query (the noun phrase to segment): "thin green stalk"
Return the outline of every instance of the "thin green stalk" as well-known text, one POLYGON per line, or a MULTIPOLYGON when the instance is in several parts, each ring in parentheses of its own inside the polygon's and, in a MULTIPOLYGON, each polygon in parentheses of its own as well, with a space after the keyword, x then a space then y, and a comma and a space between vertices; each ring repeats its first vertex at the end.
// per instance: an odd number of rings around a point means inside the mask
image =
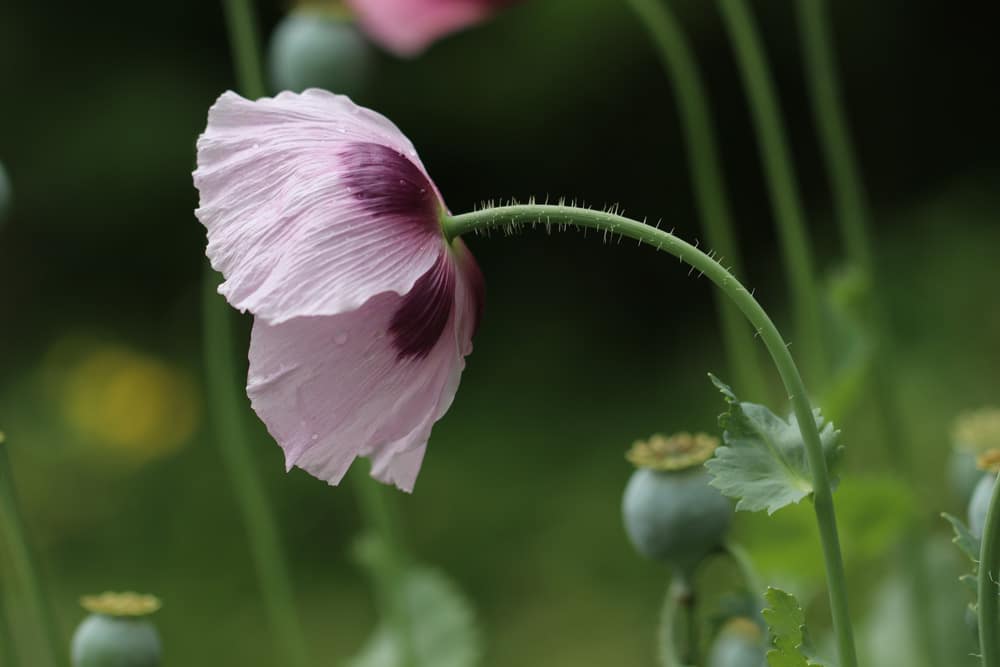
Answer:
POLYGON ((259 44, 257 24, 251 0, 223 0, 230 43, 240 93, 252 99, 260 98, 267 93, 259 44))
MULTIPOLYGON (((743 268, 726 191, 718 146, 710 114, 707 94, 690 45, 677 20, 663 0, 630 0, 630 4, 651 37, 674 90, 686 141, 688 161, 698 209, 708 244, 736 276, 744 276, 743 268)), ((720 295, 715 296, 729 366, 749 395, 766 396, 761 369, 751 333, 738 310, 720 295)))
POLYGON ((745 587, 749 592, 757 596, 761 595, 764 588, 758 575, 746 550, 741 546, 733 542, 729 542, 724 546, 723 550, 731 559, 739 572, 745 587))
POLYGON ((813 504, 822 544, 833 624, 841 667, 858 667, 849 613, 846 583, 829 474, 811 404, 798 369, 780 333, 768 315, 746 288, 721 264, 701 250, 669 233, 634 220, 606 212, 562 206, 536 205, 521 205, 486 209, 447 218, 442 222, 449 239, 466 233, 500 227, 511 228, 524 225, 562 225, 589 228, 630 238, 671 254, 706 276, 732 300, 758 333, 773 361, 791 402, 804 442, 808 464, 813 478, 813 504))
POLYGON ((230 309, 217 293, 218 275, 206 267, 203 283, 202 306, 205 377, 209 414, 225 467, 229 476, 248 536, 250 549, 281 664, 291 667, 307 667, 310 662, 295 606, 292 583, 275 520, 248 448, 250 443, 244 421, 246 409, 244 397, 240 391, 232 341, 233 334, 230 309))
POLYGON ((37 558, 28 540, 26 527, 20 510, 4 436, 0 432, 0 522, 8 547, 12 566, 22 585, 28 606, 45 639, 50 664, 59 667, 68 667, 68 655, 53 611, 51 607, 36 565, 37 558))
POLYGON ((868 230, 868 213, 863 186, 846 121, 846 115, 838 84, 831 33, 827 19, 828 8, 824 0, 798 0, 799 30, 813 112, 818 126, 820 143, 827 165, 836 212, 848 255, 852 261, 864 271, 870 277, 874 267, 872 245, 868 230))
POLYGON ((796 323, 797 346, 806 365, 807 375, 815 382, 821 385, 826 382, 828 369, 827 344, 814 262, 805 223, 805 216, 778 100, 755 22, 744 0, 718 0, 722 15, 735 50, 736 58, 750 103, 755 129, 762 154, 763 165, 777 224, 785 269, 791 291, 796 323))
MULTIPOLYGON (((832 31, 829 20, 829 6, 825 0, 798 0, 799 31, 809 93, 833 198, 836 216, 848 258, 861 270, 870 291, 864 307, 874 332, 875 346, 872 374, 872 389, 885 430, 884 442, 891 461, 908 481, 914 482, 914 470, 905 420, 892 379, 894 363, 890 341, 891 327, 881 302, 870 230, 870 218, 865 191, 849 130, 835 62, 832 31)), ((932 615, 933 606, 921 536, 925 521, 919 512, 904 541, 904 563, 913 584, 916 611, 925 662, 933 663, 938 653, 932 615)))
POLYGON ((13 642, 13 638, 9 623, 6 606, 6 601, 3 595, 3 589, 0 589, 0 664, 4 667, 16 667, 19 663, 16 651, 13 642))
POLYGON ((395 628, 396 634, 400 639, 403 664, 411 667, 416 664, 411 612, 406 603, 404 589, 408 563, 402 546, 399 526, 396 519, 394 506, 386 488, 358 470, 351 477, 354 485, 363 524, 378 536, 383 557, 373 564, 376 591, 381 611, 395 628))
POLYGON ((994 487, 984 526, 981 545, 978 579, 978 623, 979 637, 983 667, 1000 667, 1000 603, 1000 592, 997 587, 1000 580, 1000 481, 994 487))
MULTIPOLYGON (((294 667, 307 667, 310 662, 294 601, 293 586, 274 517, 250 455, 244 420, 245 408, 243 396, 237 389, 237 374, 232 339, 233 334, 230 309, 216 293, 219 277, 207 265, 204 276, 203 315, 206 385, 217 438, 242 514, 277 650, 284 664, 294 667)), ((266 94, 255 19, 250 0, 224 0, 224 6, 239 88, 248 97, 257 98, 266 94)))

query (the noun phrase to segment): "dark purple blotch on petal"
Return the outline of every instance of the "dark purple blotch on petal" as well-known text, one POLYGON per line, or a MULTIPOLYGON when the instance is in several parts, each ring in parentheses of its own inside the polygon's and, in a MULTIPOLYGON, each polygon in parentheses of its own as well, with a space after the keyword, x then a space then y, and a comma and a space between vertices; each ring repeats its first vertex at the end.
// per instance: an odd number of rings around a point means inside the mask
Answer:
POLYGON ((401 305, 392 318, 389 329, 399 359, 414 358, 420 359, 429 355, 439 340, 449 320, 455 299, 455 267, 446 251, 442 253, 435 265, 416 281, 413 287, 403 298, 401 305))
POLYGON ((432 230, 438 229, 439 202, 435 189, 421 170, 402 152, 380 144, 365 142, 352 142, 342 147, 339 156, 345 169, 343 181, 348 190, 364 210, 375 217, 391 216, 400 218, 402 222, 427 225, 432 230))

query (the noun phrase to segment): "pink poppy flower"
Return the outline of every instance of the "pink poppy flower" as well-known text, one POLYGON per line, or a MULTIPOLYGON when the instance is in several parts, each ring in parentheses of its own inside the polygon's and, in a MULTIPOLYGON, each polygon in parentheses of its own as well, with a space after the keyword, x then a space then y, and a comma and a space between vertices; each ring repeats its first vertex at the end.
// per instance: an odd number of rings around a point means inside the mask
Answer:
POLYGON ((483 21, 503 7, 511 4, 516 0, 347 0, 365 31, 383 47, 401 56, 411 56, 423 50, 436 40, 446 35, 483 21))
POLYGON ((332 484, 338 484, 356 456, 371 457, 373 477, 411 491, 433 426, 451 405, 483 306, 483 281, 476 262, 459 238, 448 244, 438 221, 448 211, 409 140, 385 117, 326 91, 312 89, 250 101, 228 91, 210 108, 206 130, 198 140, 194 182, 201 196, 196 215, 207 229, 209 260, 225 279, 218 290, 234 307, 254 314, 247 390, 252 406, 285 453, 287 468, 297 466, 332 484))

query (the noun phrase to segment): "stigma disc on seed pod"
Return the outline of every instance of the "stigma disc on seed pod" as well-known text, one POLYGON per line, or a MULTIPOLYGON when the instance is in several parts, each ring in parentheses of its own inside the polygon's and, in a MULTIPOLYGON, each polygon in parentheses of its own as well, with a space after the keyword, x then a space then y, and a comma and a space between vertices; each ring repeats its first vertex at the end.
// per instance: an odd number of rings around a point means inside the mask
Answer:
POLYGON ((691 434, 685 431, 669 436, 656 434, 646 440, 635 441, 625 457, 638 468, 645 468, 658 471, 679 471, 701 465, 711 457, 719 445, 718 439, 703 433, 691 434))

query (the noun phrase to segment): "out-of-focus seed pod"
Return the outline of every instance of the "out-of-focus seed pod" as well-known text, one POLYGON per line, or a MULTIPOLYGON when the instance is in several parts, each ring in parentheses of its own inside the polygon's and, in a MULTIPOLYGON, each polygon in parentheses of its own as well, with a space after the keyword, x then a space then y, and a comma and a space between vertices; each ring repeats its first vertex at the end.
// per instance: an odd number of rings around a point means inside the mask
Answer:
POLYGON ((1000 408, 991 407, 964 412, 955 419, 951 432, 952 451, 949 461, 949 480, 956 495, 963 502, 968 502, 981 476, 977 467, 977 458, 992 449, 1000 448, 1000 408))
POLYGON ((948 459, 948 471, 949 481, 953 491, 959 500, 967 501, 971 496, 982 475, 981 471, 977 468, 975 455, 968 451, 953 449, 948 459))
POLYGON ((969 502, 968 510, 969 530, 975 537, 981 537, 985 525, 986 517, 996 481, 996 473, 985 473, 976 486, 969 502))
POLYGON ((153 596, 130 593, 105 593, 98 596, 84 597, 80 602, 90 613, 76 629, 71 644, 73 667, 160 667, 162 658, 162 644, 158 633, 149 616, 160 608, 160 601, 153 596))
POLYGON ((374 69, 375 57, 373 49, 351 18, 343 13, 314 9, 295 9, 282 19, 272 34, 269 49, 269 67, 272 86, 277 90, 301 91, 313 87, 322 88, 336 93, 357 96, 364 92, 374 69))
POLYGON ((732 503, 708 483, 712 479, 702 464, 713 455, 718 440, 703 434, 693 436, 684 432, 668 438, 655 436, 649 440, 635 443, 627 458, 639 467, 630 478, 623 497, 623 518, 628 537, 637 550, 646 557, 663 561, 686 572, 690 571, 707 555, 722 545, 731 523, 733 512, 732 503))
POLYGON ((751 619, 738 617, 728 621, 722 628, 711 646, 706 663, 706 667, 766 667, 766 650, 763 629, 751 619))

